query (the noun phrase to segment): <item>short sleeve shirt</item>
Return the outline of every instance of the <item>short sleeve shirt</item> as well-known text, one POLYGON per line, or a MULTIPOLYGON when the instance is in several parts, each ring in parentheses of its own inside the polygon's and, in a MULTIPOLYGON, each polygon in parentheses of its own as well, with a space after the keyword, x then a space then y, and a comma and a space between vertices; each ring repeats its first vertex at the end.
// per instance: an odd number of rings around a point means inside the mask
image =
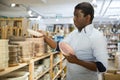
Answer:
MULTIPOLYGON (((77 29, 70 33, 63 41, 67 43, 74 49, 75 55, 76 55, 78 59, 86 61, 92 61, 96 62, 98 61, 102 63, 106 68, 107 66, 108 55, 107 52, 107 47, 106 40, 102 33, 93 27, 93 24, 91 24, 89 25, 84 28, 83 28, 81 32, 80 33, 77 29)), ((67 62, 67 80, 98 80, 97 77, 97 72, 92 71, 85 68, 79 65, 75 64, 74 64, 67 62)))

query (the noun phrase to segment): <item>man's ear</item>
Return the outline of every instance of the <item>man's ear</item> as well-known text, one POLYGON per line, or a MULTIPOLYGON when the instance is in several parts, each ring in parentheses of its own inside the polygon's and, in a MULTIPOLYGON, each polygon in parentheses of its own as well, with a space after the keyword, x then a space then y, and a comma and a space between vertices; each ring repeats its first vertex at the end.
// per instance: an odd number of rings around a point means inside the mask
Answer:
POLYGON ((91 17, 92 16, 88 15, 86 17, 87 22, 90 22, 91 17))

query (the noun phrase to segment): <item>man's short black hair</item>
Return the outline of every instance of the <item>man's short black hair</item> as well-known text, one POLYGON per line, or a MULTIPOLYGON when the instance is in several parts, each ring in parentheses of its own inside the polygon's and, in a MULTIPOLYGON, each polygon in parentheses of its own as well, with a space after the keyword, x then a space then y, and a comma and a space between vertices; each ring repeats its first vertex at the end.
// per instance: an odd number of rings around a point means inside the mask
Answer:
POLYGON ((91 23, 94 17, 94 9, 92 5, 88 2, 83 2, 78 4, 75 6, 75 9, 83 10, 82 11, 84 14, 84 16, 89 15, 91 16, 91 23))

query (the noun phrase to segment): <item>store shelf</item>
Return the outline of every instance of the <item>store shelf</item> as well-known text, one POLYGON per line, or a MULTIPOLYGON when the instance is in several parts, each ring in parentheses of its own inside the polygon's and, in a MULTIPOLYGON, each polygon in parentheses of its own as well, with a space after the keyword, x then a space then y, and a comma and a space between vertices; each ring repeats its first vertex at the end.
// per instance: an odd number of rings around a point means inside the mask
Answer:
POLYGON ((25 63, 21 63, 17 66, 11 67, 6 68, 5 70, 0 72, 0 76, 4 75, 16 70, 26 66, 29 64, 25 63))

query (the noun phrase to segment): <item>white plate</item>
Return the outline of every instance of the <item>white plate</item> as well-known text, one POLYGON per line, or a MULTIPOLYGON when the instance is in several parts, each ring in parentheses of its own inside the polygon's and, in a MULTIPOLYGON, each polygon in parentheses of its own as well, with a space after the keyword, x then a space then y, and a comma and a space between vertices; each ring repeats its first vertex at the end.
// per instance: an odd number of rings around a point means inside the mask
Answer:
POLYGON ((38 37, 42 36, 44 35, 40 33, 31 29, 27 29, 27 30, 30 34, 38 37))

